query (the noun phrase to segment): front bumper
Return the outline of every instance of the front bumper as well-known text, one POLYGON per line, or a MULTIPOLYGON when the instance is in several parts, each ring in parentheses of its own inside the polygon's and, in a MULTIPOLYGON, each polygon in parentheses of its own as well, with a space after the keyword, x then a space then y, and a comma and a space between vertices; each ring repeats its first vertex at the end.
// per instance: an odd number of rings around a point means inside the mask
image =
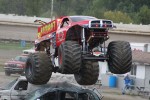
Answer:
POLYGON ((12 73, 22 73, 24 70, 24 68, 14 68, 8 67, 4 67, 5 71, 12 73))
POLYGON ((103 61, 108 60, 108 57, 103 55, 97 56, 89 54, 85 54, 87 55, 82 55, 82 59, 86 60, 95 61, 103 61))

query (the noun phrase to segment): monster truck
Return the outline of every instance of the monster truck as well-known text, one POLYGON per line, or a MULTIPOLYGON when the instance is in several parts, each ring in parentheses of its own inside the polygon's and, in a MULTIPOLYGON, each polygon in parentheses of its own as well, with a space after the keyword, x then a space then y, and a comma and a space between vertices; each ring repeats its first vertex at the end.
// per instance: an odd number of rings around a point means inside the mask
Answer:
POLYGON ((123 41, 113 41, 109 43, 107 48, 104 42, 109 39, 108 32, 109 29, 114 27, 113 23, 111 20, 99 19, 89 16, 64 16, 51 21, 51 22, 43 24, 42 26, 38 27, 38 31, 37 38, 35 41, 35 50, 38 52, 30 54, 26 63, 26 65, 25 74, 27 79, 30 83, 38 85, 42 84, 46 84, 49 80, 51 78, 52 72, 58 72, 64 74, 74 74, 74 76, 78 84, 83 85, 90 85, 95 84, 97 80, 99 75, 99 68, 98 61, 107 61, 110 72, 117 74, 123 74, 129 72, 131 68, 132 60, 132 55, 131 48, 129 42, 123 41), (58 67, 55 63, 56 58, 58 61, 58 67))

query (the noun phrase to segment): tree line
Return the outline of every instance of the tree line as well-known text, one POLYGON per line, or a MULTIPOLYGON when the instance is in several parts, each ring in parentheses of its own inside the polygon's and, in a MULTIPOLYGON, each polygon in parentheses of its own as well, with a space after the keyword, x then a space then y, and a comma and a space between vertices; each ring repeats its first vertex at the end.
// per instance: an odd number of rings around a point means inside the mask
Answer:
MULTIPOLYGON (((54 7, 53 12, 53 16, 57 17, 61 16, 70 15, 85 15, 94 16, 98 18, 103 18, 112 20, 117 23, 121 22, 126 23, 145 24, 150 24, 150 0, 53 0, 54 1, 53 6, 54 7)), ((48 17, 50 17, 51 11, 51 0, 0 0, 0 13, 9 14, 27 15, 29 16, 48 17)))

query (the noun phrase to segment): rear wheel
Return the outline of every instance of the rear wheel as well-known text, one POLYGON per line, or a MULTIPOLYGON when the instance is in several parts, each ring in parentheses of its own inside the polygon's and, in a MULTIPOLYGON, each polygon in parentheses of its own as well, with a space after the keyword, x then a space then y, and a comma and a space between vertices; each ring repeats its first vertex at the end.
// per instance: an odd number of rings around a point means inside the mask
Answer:
POLYGON ((80 72, 76 74, 74 74, 76 80, 78 84, 83 85, 92 85, 96 83, 98 79, 99 73, 99 66, 97 62, 85 61, 84 61, 81 68, 80 72))
POLYGON ((50 59, 46 53, 33 53, 35 54, 30 54, 28 58, 26 63, 25 74, 28 81, 33 84, 39 85, 46 84, 49 80, 52 74, 53 68, 53 67, 52 63, 50 59))
POLYGON ((110 42, 108 46, 108 49, 107 54, 109 58, 108 63, 109 69, 112 73, 117 74, 123 74, 129 72, 131 70, 132 62, 132 53, 131 48, 129 42, 121 41, 112 41, 114 42, 110 42))
POLYGON ((67 41, 63 43, 62 43, 59 48, 58 51, 58 58, 59 66, 61 70, 61 73, 67 74, 71 74, 79 72, 81 65, 81 49, 79 44, 75 41, 67 41))

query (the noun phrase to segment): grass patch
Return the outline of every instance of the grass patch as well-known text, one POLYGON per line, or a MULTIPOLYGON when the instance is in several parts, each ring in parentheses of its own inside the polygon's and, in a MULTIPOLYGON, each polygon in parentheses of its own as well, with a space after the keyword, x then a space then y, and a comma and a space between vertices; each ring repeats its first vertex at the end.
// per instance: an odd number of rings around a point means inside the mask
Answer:
POLYGON ((17 42, 0 42, 0 49, 5 50, 20 50, 29 49, 33 47, 33 44, 31 43, 26 43, 26 46, 25 47, 21 47, 21 43, 17 42))

